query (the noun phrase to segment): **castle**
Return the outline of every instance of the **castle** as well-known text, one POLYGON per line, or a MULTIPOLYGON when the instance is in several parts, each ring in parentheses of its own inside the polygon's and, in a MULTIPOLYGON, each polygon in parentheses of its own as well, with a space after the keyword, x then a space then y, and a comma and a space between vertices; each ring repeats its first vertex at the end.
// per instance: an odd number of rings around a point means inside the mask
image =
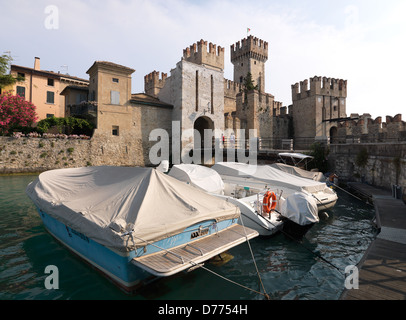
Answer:
MULTIPOLYGON (((163 159, 171 153, 173 163, 181 163, 181 155, 173 155, 173 147, 195 149, 211 143, 213 138, 205 136, 205 129, 220 133, 227 141, 231 132, 236 133, 241 147, 245 147, 249 136, 250 129, 255 129, 254 134, 260 141, 260 148, 281 149, 283 139, 294 139, 294 149, 307 149, 314 141, 329 142, 342 142, 352 136, 352 131, 357 132, 353 127, 364 126, 363 133, 367 132, 364 123, 368 122, 370 128, 377 121, 380 128, 374 129, 382 139, 385 130, 379 119, 374 120, 355 120, 359 117, 346 117, 347 80, 316 77, 292 85, 292 105, 285 107, 271 94, 265 92, 265 64, 268 59, 268 43, 253 36, 249 36, 231 45, 231 61, 234 66, 234 80, 224 79, 224 48, 201 40, 184 49, 182 58, 169 73, 154 71, 144 76, 144 93, 131 94, 131 76, 136 70, 112 62, 96 61, 89 69, 89 99, 97 102, 96 129, 94 135, 98 141, 106 141, 98 150, 108 158, 120 154, 129 158, 132 165, 151 165, 150 152, 159 141, 163 159), (257 89, 244 90, 244 78, 250 73, 257 89), (157 137, 152 134, 157 127, 168 134, 157 137)), ((406 131, 401 116, 397 114, 395 118, 400 124, 399 131, 406 131)))

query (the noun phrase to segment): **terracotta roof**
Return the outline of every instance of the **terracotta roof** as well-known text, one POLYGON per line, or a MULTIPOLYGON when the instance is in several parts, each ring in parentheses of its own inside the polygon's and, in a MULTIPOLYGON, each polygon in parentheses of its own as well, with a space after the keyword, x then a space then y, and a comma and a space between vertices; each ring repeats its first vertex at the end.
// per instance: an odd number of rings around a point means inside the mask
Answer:
POLYGON ((112 67, 121 69, 126 71, 130 73, 136 72, 134 71, 136 70, 122 65, 120 65, 112 62, 106 61, 95 61, 92 66, 88 69, 87 73, 89 73, 89 70, 93 68, 96 64, 101 65, 109 66, 112 67))
POLYGON ((160 101, 158 98, 148 95, 144 93, 138 93, 136 94, 132 94, 131 97, 130 101, 136 104, 148 105, 153 106, 164 107, 169 108, 173 108, 173 105, 160 101))
POLYGON ((63 95, 64 95, 64 93, 70 89, 77 90, 85 91, 89 91, 89 87, 87 86, 67 85, 69 86, 67 86, 62 90, 60 94, 63 95))
POLYGON ((33 68, 26 67, 22 66, 15 65, 11 65, 11 70, 20 70, 28 72, 37 74, 41 74, 45 76, 50 76, 60 78, 67 78, 88 83, 90 81, 85 79, 73 76, 67 75, 68 74, 57 73, 52 71, 42 70, 36 70, 33 68))

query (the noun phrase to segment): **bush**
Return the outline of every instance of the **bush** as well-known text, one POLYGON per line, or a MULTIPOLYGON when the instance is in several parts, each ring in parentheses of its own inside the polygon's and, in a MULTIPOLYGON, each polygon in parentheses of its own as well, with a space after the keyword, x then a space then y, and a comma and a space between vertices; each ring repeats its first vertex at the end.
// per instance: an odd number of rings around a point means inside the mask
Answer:
POLYGON ((22 97, 18 96, 14 96, 9 93, 4 94, 0 95, 0 135, 8 134, 12 133, 16 128, 27 127, 31 127, 33 123, 37 120, 36 108, 31 102, 25 101, 22 97))
POLYGON ((43 119, 37 123, 37 131, 41 133, 46 133, 50 128, 55 127, 57 128, 59 133, 67 131, 67 134, 86 135, 90 136, 94 127, 92 123, 87 120, 78 118, 70 117, 64 118, 50 117, 52 118, 43 119))

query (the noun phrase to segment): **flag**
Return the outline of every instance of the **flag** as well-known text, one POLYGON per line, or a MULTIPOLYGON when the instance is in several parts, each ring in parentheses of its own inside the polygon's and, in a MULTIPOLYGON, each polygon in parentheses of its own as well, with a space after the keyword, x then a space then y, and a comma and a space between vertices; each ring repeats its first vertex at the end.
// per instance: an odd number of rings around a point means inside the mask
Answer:
POLYGON ((247 33, 252 29, 248 28, 247 28, 247 33))

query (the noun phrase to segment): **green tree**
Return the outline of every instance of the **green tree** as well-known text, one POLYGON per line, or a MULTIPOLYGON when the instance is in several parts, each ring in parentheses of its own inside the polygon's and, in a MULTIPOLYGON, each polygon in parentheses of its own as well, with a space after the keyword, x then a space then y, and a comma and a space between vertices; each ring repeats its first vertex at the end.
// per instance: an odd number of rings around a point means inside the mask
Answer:
POLYGON ((21 77, 19 76, 14 78, 11 74, 7 74, 7 72, 9 64, 12 60, 11 56, 6 55, 2 55, 1 57, 0 55, 0 89, 1 89, 7 86, 12 85, 18 81, 22 81, 25 80, 21 77))
POLYGON ((258 85, 254 85, 254 80, 252 78, 252 74, 249 72, 248 72, 246 77, 243 80, 243 84, 244 92, 247 93, 249 91, 254 90, 258 90, 258 85))
POLYGON ((329 149, 321 143, 315 142, 310 147, 310 155, 314 157, 309 166, 308 169, 316 168, 321 172, 327 172, 329 168, 328 165, 327 157, 329 153, 329 149))

